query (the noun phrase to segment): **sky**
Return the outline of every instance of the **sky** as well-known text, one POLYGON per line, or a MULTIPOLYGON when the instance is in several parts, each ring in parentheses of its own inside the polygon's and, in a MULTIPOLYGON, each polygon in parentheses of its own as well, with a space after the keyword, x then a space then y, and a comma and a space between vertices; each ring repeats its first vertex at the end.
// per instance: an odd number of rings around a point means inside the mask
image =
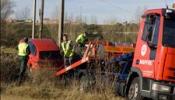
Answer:
MULTIPOLYGON (((87 22, 90 23, 94 22, 95 19, 96 23, 104 23, 115 20, 123 22, 126 21, 132 22, 137 20, 137 15, 138 15, 144 12, 142 11, 145 9, 159 8, 166 7, 166 3, 167 5, 171 5, 175 0, 65 0, 65 10, 66 16, 76 17, 77 16, 81 16, 86 19, 87 22)), ((58 13, 59 10, 58 9, 60 6, 60 0, 45 0, 44 17, 45 18, 55 18, 58 13)), ((25 8, 29 8, 30 10, 30 16, 32 16, 32 1, 34 0, 11 0, 15 2, 14 12, 14 17, 25 9, 25 8)), ((39 10, 41 0, 37 0, 37 17, 38 15, 38 8, 39 10)))

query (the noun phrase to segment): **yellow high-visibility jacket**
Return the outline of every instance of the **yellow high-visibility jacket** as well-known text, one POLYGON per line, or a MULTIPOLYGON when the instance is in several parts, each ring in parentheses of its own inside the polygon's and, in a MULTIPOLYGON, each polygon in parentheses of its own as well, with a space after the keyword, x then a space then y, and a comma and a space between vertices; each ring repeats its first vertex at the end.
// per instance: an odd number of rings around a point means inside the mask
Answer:
POLYGON ((20 43, 18 45, 18 55, 21 56, 27 56, 28 54, 28 50, 27 52, 28 46, 28 44, 24 42, 20 43))
POLYGON ((79 35, 76 39, 76 43, 83 44, 85 44, 85 42, 87 39, 87 38, 83 33, 79 35))
POLYGON ((66 57, 72 57, 74 55, 74 51, 71 45, 71 41, 65 41, 61 43, 62 50, 63 50, 65 58, 66 57))

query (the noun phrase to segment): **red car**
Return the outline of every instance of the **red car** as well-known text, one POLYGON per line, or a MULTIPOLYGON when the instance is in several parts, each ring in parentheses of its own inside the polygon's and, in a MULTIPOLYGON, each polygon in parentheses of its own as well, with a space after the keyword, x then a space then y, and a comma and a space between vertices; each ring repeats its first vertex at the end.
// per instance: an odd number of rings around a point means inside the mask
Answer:
POLYGON ((31 52, 29 56, 28 65, 29 69, 32 70, 37 69, 43 67, 54 68, 58 68, 63 64, 63 60, 61 54, 60 56, 60 52, 59 48, 55 42, 51 39, 31 39, 29 42, 30 52, 31 52))

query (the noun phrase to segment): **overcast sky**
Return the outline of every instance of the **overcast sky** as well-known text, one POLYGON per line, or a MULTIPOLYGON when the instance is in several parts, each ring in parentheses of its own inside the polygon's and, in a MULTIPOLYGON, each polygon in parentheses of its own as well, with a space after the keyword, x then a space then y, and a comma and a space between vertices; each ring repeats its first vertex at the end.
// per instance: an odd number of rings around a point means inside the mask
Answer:
MULTIPOLYGON (((173 0, 65 0, 65 12, 67 16, 71 16, 74 17, 82 15, 90 24, 92 20, 96 19, 97 21, 97 23, 103 23, 110 20, 125 21, 132 21, 136 20, 136 18, 137 14, 142 12, 145 8, 147 9, 154 8, 158 8, 165 7, 166 3, 169 5, 170 5, 175 1, 173 0)), ((57 15, 58 10, 59 6, 59 1, 61 0, 45 0, 45 8, 44 17, 47 18, 52 18, 57 15)), ((15 10, 14 16, 22 11, 26 7, 30 9, 30 14, 32 17, 32 1, 34 0, 12 0, 15 4, 14 10, 15 10)), ((38 8, 39 8, 41 0, 37 0, 37 4, 38 8)))

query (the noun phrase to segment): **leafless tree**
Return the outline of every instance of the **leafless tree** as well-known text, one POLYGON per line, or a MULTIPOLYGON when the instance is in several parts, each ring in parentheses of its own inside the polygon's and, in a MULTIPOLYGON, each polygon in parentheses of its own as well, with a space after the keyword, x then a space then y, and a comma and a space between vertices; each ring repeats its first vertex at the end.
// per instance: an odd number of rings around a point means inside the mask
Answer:
POLYGON ((1 14, 1 21, 3 21, 7 19, 13 12, 13 9, 12 8, 14 7, 14 3, 10 0, 1 0, 1 8, 0 6, 1 14))
POLYGON ((16 12, 15 17, 16 15, 16 19, 21 20, 25 20, 30 18, 31 16, 31 11, 28 7, 24 7, 26 8, 19 10, 20 11, 16 12))
POLYGON ((14 7, 14 3, 10 0, 0 0, 1 2, 0 11, 1 9, 1 16, 0 20, 1 18, 0 23, 0 37, 3 37, 1 39, 1 44, 3 40, 2 39, 5 39, 8 35, 7 36, 7 31, 11 29, 7 28, 9 29, 6 28, 8 27, 6 21, 10 16, 13 12, 13 9, 12 8, 14 7))

